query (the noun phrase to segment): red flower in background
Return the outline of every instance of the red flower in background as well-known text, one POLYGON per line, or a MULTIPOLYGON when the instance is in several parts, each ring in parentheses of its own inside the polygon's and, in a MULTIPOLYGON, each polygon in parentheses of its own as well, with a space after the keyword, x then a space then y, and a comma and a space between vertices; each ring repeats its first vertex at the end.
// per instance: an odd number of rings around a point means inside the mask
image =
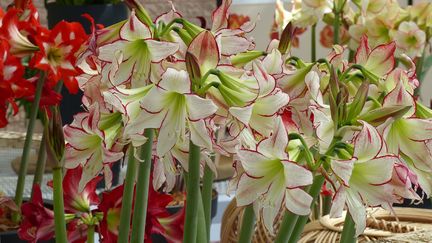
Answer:
MULTIPOLYGON (((151 234, 159 234, 164 236, 169 243, 174 243, 181 242, 183 237, 183 227, 185 212, 184 207, 178 212, 174 214, 170 214, 167 210, 168 204, 173 201, 173 197, 170 195, 156 192, 151 185, 149 189, 147 214, 145 234, 144 238, 146 243, 151 243, 152 241, 151 234)), ((100 223, 100 231, 104 242, 117 242, 118 233, 118 229, 120 221, 120 214, 122 202, 123 184, 109 192, 103 192, 101 201, 98 210, 104 214, 103 219, 100 223)))
POLYGON ((236 29, 240 28, 243 24, 250 21, 250 16, 240 15, 233 13, 234 14, 229 14, 228 21, 228 29, 236 29))
MULTIPOLYGON (((98 205, 100 200, 96 192, 96 187, 102 177, 98 176, 93 179, 87 183, 82 192, 79 192, 77 184, 78 185, 82 175, 82 171, 83 171, 81 166, 77 166, 76 168, 67 170, 62 182, 64 203, 65 212, 70 213, 81 213, 79 212, 88 213, 91 211, 90 208, 91 206, 98 205)), ((52 181, 50 181, 48 186, 52 187, 52 181)))
MULTIPOLYGON (((321 30, 320 35, 320 42, 324 48, 332 48, 334 39, 333 41, 334 35, 333 26, 329 25, 327 25, 321 30)), ((349 34, 347 30, 344 26, 341 26, 340 28, 341 40, 341 44, 346 44, 349 40, 349 34)))
POLYGON ((18 234, 21 239, 36 243, 41 240, 48 240, 54 237, 54 212, 51 210, 44 207, 43 203, 41 189, 36 183, 33 187, 33 197, 31 201, 22 204, 21 208, 23 219, 20 226, 18 230, 18 234))
MULTIPOLYGON (((304 33, 307 29, 305 28, 294 27, 293 39, 291 41, 292 46, 295 47, 299 47, 299 36, 304 33)), ((272 28, 270 34, 270 39, 280 39, 279 27, 276 23, 273 23, 272 28)))
POLYGON ((99 211, 103 212, 103 218, 100 223, 100 227, 99 232, 102 236, 103 242, 117 242, 119 223, 120 225, 120 214, 122 203, 122 198, 124 185, 123 184, 110 191, 102 192, 102 199, 100 204, 98 208, 99 211))
POLYGON ((84 42, 86 41, 87 37, 83 28, 79 23, 71 22, 73 23, 62 21, 55 26, 48 35, 44 35, 36 37, 36 42, 38 45, 40 50, 35 54, 31 61, 31 66, 33 67, 47 72, 49 81, 53 87, 59 80, 63 80, 65 85, 72 94, 78 92, 78 87, 77 80, 74 78, 80 73, 79 69, 75 67, 76 57, 76 53, 84 42))
POLYGON ((24 73, 24 68, 21 64, 20 60, 11 54, 9 51, 10 46, 8 44, 6 40, 0 39, 0 101, 0 127, 5 127, 8 123, 6 118, 9 105, 12 105, 14 114, 18 113, 18 107, 15 103, 15 97, 23 95, 22 89, 24 89, 26 85, 22 77, 24 73))

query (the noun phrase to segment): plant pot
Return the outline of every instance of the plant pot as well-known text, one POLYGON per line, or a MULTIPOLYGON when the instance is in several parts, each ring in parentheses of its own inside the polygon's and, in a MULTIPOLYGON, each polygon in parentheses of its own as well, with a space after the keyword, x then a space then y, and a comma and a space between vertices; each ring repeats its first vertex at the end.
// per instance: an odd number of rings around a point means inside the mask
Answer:
MULTIPOLYGON (((211 219, 212 219, 216 216, 217 212, 218 200, 218 194, 216 190, 214 188, 213 191, 212 196, 211 215, 211 219)), ((167 243, 167 242, 163 235, 155 234, 154 234, 150 237, 152 237, 152 242, 155 243, 167 243)), ((173 206, 169 206, 168 205, 167 210, 170 214, 174 214, 180 211, 183 207, 183 205, 175 205, 173 206)))
MULTIPOLYGON (((18 235, 17 231, 8 231, 6 232, 0 232, 0 243, 26 243, 29 241, 21 240, 18 236, 18 235)), ((54 238, 46 241, 38 241, 38 243, 55 243, 55 239, 54 238)))

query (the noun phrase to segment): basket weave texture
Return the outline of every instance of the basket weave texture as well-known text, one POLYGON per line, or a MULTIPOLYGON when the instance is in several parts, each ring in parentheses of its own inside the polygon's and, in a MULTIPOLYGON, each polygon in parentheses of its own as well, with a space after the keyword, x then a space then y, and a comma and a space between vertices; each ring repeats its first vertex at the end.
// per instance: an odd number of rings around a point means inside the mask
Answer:
MULTIPOLYGON (((364 233, 358 238, 358 242, 432 242, 432 210, 412 208, 394 208, 394 214, 382 209, 370 209, 368 212, 367 227, 364 233)), ((299 243, 334 243, 339 242, 345 215, 345 212, 341 218, 329 218, 329 216, 323 216, 318 220, 314 220, 308 223, 305 227, 299 243)), ((222 218, 221 239, 221 243, 238 243, 238 233, 242 219, 244 207, 237 207, 235 199, 230 202, 226 209, 222 218)), ((275 236, 267 231, 263 223, 258 219, 255 226, 255 231, 252 242, 257 243, 267 243, 274 242, 275 236)), ((274 229, 277 233, 283 216, 282 209, 274 221, 274 229)))

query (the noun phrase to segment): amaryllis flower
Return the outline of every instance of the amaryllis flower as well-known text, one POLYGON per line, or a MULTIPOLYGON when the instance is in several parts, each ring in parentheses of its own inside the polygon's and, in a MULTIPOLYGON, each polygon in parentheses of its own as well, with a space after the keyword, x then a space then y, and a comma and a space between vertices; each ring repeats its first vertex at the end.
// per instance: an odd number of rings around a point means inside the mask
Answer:
POLYGON ((191 84, 187 72, 168 68, 157 85, 153 87, 141 101, 141 106, 143 111, 135 120, 133 124, 129 124, 125 129, 125 133, 130 134, 141 133, 146 128, 159 128, 157 148, 158 157, 162 157, 173 148, 177 141, 182 141, 187 140, 186 133, 187 128, 190 132, 190 136, 193 143, 199 146, 211 149, 212 143, 204 121, 204 119, 212 115, 216 112, 217 108, 211 100, 199 97, 191 92, 191 84))
POLYGON ((411 21, 410 22, 404 21, 399 26, 397 30, 394 35, 394 39, 398 48, 398 53, 403 53, 407 55, 412 58, 418 57, 422 55, 426 38, 426 33, 418 27, 416 23, 411 21))
POLYGON ((70 23, 65 21, 61 21, 46 35, 38 36, 36 40, 40 49, 33 58, 31 62, 32 66, 48 73, 48 80, 55 84, 61 79, 71 93, 76 93, 78 90, 78 85, 75 77, 80 71, 75 67, 76 61, 76 53, 81 46, 85 41, 87 37, 83 28, 79 23, 74 22, 70 23))
POLYGON ((100 222, 100 227, 99 231, 101 235, 104 242, 117 242, 118 233, 120 221, 120 214, 122 203, 122 199, 124 186, 123 184, 115 188, 110 191, 104 191, 102 194, 102 198, 97 210, 103 213, 103 218, 100 222))
MULTIPOLYGON (((167 211, 167 206, 173 201, 173 197, 170 195, 157 192, 150 186, 149 191, 146 223, 145 236, 145 242, 152 242, 151 234, 161 234, 166 238, 168 242, 181 242, 183 237, 184 209, 181 209, 179 212, 172 214, 167 211)), ((120 221, 120 214, 122 203, 122 199, 124 186, 122 185, 110 191, 103 192, 101 202, 97 210, 103 213, 103 218, 100 224, 100 231, 104 242, 116 242, 118 235, 118 229, 120 221)))
POLYGON ((80 165, 83 165, 83 173, 79 185, 79 191, 83 190, 89 181, 96 177, 99 173, 104 172, 107 185, 110 185, 111 172, 110 168, 110 164, 119 160, 123 157, 122 146, 118 147, 116 143, 116 136, 108 133, 111 132, 117 133, 117 131, 107 130, 103 131, 99 128, 101 120, 101 115, 96 103, 90 109, 90 111, 81 113, 75 115, 73 123, 69 125, 65 126, 64 130, 66 143, 66 151, 65 168, 72 169, 80 165))
POLYGON ((63 191, 64 203, 65 211, 69 213, 75 213, 82 212, 86 213, 90 212, 90 207, 99 204, 99 198, 96 193, 96 189, 97 183, 102 179, 99 176, 94 178, 89 182, 85 186, 81 193, 78 189, 77 185, 79 185, 83 171, 83 169, 80 165, 74 169, 67 170, 65 175, 63 179, 63 191))
POLYGON ((0 39, 0 71, 1 69, 0 78, 1 82, 0 83, 0 127, 5 127, 8 123, 6 116, 10 103, 14 109, 14 114, 17 114, 18 108, 15 102, 15 98, 20 97, 18 93, 15 93, 14 89, 15 85, 21 82, 24 69, 19 59, 12 55, 9 51, 9 46, 6 40, 0 39))
POLYGON ((309 214, 312 197, 300 188, 312 183, 312 173, 295 162, 289 160, 286 150, 288 145, 288 136, 280 117, 277 121, 274 132, 272 136, 261 141, 257 146, 256 150, 252 150, 242 149, 238 152, 238 156, 244 171, 239 180, 237 187, 236 198, 238 206, 242 206, 257 202, 263 210, 263 215, 265 226, 272 231, 274 219, 281 206, 282 202, 285 201, 285 207, 290 211, 296 214, 303 215, 309 214))
MULTIPOLYGON (((23 33, 22 29, 27 27, 30 23, 20 23, 19 18, 21 12, 22 14, 22 10, 14 8, 12 8, 7 11, 5 15, 2 19, 0 30, 1 36, 7 40, 10 46, 10 52, 14 55, 21 57, 31 54, 39 50, 38 46, 31 42, 27 33, 23 33)), ((45 31, 41 29, 41 33, 45 31)))
POLYGON ((240 15, 233 13, 228 15, 228 26, 226 26, 230 29, 237 29, 241 27, 244 24, 250 21, 250 17, 246 15, 240 15))
POLYGON ((333 217, 340 217, 344 206, 347 205, 350 214, 356 224, 356 235, 362 234, 366 226, 366 206, 381 206, 389 210, 392 204, 399 200, 394 195, 394 190, 385 185, 391 181, 395 164, 400 162, 399 158, 395 155, 387 153, 385 145, 380 135, 376 129, 366 122, 362 122, 363 126, 362 130, 355 136, 353 144, 354 146, 354 152, 352 158, 347 160, 341 160, 333 159, 331 162, 331 169, 339 179, 340 184, 333 199, 333 203, 330 214, 333 217))
POLYGON ((387 44, 383 44, 378 46, 371 50, 369 46, 367 36, 362 36, 360 42, 360 46, 359 46, 355 55, 355 63, 362 65, 365 69, 378 77, 382 77, 390 72, 394 69, 395 65, 395 60, 394 53, 396 49, 396 44, 393 42, 387 44))
MULTIPOLYGON (((333 46, 334 39, 333 36, 334 35, 333 26, 329 25, 327 25, 321 30, 320 35, 320 42, 323 47, 330 48, 333 46)), ((342 42, 337 44, 346 44, 349 40, 349 35, 347 29, 343 26, 341 26, 339 31, 341 40, 341 41, 342 42)))
POLYGON ((23 219, 18 230, 18 234, 20 238, 29 242, 35 243, 42 240, 48 240, 54 237, 54 212, 51 210, 44 207, 43 203, 42 194, 39 185, 35 184, 33 187, 33 196, 31 202, 26 202, 22 204, 21 209, 23 219))
POLYGON ((132 12, 130 18, 122 26, 120 30, 120 39, 106 45, 102 45, 99 49, 99 59, 108 63, 119 62, 111 68, 110 82, 114 84, 122 84, 129 81, 132 85, 132 88, 136 88, 145 84, 149 77, 152 65, 152 63, 158 63, 169 56, 173 54, 178 50, 179 46, 177 43, 156 40, 152 38, 152 33, 148 26, 147 26, 136 17, 135 12, 132 12), (117 58, 116 55, 120 55, 120 59, 117 58))

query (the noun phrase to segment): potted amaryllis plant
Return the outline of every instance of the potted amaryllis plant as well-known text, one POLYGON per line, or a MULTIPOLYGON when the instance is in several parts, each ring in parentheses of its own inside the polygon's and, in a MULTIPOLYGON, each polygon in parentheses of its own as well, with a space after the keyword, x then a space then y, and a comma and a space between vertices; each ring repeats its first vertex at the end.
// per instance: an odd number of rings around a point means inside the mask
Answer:
MULTIPOLYGON (((279 40, 271 40, 266 51, 255 50, 255 43, 247 35, 255 26, 249 21, 235 28, 228 28, 230 0, 225 1, 213 12, 211 29, 206 30, 184 19, 174 8, 153 20, 137 1, 129 0, 127 4, 133 8, 129 19, 98 30, 93 24, 92 32, 74 55, 74 67, 81 71, 75 76, 84 95, 82 101, 85 111, 76 115, 73 122, 62 129, 57 109, 52 110, 52 120, 45 128, 49 162, 54 163, 54 212, 42 207, 37 192, 21 212, 36 212, 22 220, 20 231, 38 237, 55 237, 56 242, 94 240, 96 231, 101 242, 150 242, 149 232, 162 234, 168 242, 210 242, 212 183, 216 171, 213 160, 216 154, 233 156, 236 174, 231 183, 238 206, 245 210, 241 224, 238 242, 250 242, 256 218, 265 225, 268 231, 276 235, 276 242, 297 242, 324 182, 333 195, 330 212, 332 217, 340 217, 344 209, 348 211, 340 242, 355 242, 357 236, 365 230, 367 207, 379 207, 391 209, 392 205, 404 199, 421 200, 414 190, 420 186, 428 197, 431 192, 431 167, 432 111, 419 103, 413 95, 418 85, 414 62, 406 56, 407 67, 397 67, 395 60, 396 43, 386 42, 374 47, 369 46, 367 35, 363 35, 351 62, 344 59, 344 47, 336 44, 329 56, 307 62, 289 54, 296 31, 291 21, 284 27, 279 40), (186 200, 184 210, 168 216, 166 210, 167 193, 173 188, 176 176, 181 173, 186 180, 186 200), (123 158, 127 154, 127 170, 124 184, 110 189, 112 164, 123 158), (94 185, 103 174, 107 188, 100 199, 94 195, 94 185), (282 207, 284 215, 279 232, 273 232, 274 221, 282 207)), ((346 1, 335 1, 335 26, 340 22, 338 16, 346 1)), ((336 33, 335 44, 340 37, 336 33)))

